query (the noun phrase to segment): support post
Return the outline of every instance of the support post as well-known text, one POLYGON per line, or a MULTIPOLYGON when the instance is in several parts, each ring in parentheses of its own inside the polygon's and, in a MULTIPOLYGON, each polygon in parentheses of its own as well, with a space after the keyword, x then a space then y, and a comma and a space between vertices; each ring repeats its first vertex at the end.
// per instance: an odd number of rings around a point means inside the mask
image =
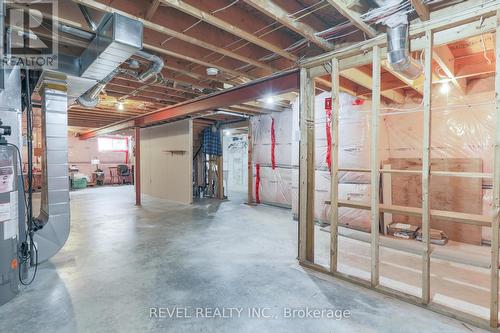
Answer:
POLYGON ((379 140, 379 119, 380 97, 381 91, 380 87, 381 83, 381 67, 380 50, 378 46, 374 46, 372 51, 373 55, 372 94, 371 127, 371 286, 375 287, 379 285, 379 218, 380 214, 379 209, 379 196, 380 184, 379 179, 380 175, 379 168, 379 156, 378 152, 379 148, 378 142, 379 140))
POLYGON ((140 175, 141 171, 141 158, 140 154, 141 136, 141 128, 139 127, 135 127, 135 161, 134 170, 135 182, 134 180, 135 188, 135 205, 140 207, 142 203, 141 198, 141 179, 140 175))
POLYGON ((299 116, 301 137, 300 144, 299 185, 299 260, 302 261, 314 262, 314 175, 315 171, 314 158, 314 99, 315 93, 314 80, 310 78, 308 69, 301 69, 300 74, 300 105, 299 116))
POLYGON ((247 176, 248 180, 247 197, 247 204, 249 205, 253 204, 253 161, 252 157, 253 151, 253 142, 252 123, 250 119, 249 119, 247 140, 248 146, 248 171, 247 176))
POLYGON ((493 205, 491 249, 491 276, 490 325, 493 329, 498 327, 498 295, 499 271, 498 267, 499 257, 499 234, 500 194, 500 10, 498 10, 496 16, 497 27, 496 30, 496 62, 495 85, 495 96, 496 106, 495 113, 496 125, 495 129, 494 156, 493 192, 493 205))
POLYGON ((217 157, 217 198, 221 200, 225 199, 224 198, 224 191, 223 178, 224 180, 223 171, 223 157, 222 155, 217 157))
POLYGON ((331 150, 331 176, 330 199, 331 203, 330 207, 331 211, 330 218, 330 234, 331 238, 330 243, 330 271, 333 273, 337 272, 338 256, 338 219, 339 215, 338 210, 338 180, 339 164, 338 143, 339 139, 338 128, 338 124, 340 109, 340 103, 339 68, 339 63, 337 58, 333 58, 331 64, 331 84, 332 88, 331 95, 332 101, 331 124, 331 141, 332 145, 331 150))
POLYGON ((430 239, 429 235, 430 223, 430 200, 429 196, 430 174, 430 170, 431 116, 432 82, 432 68, 433 46, 433 34, 432 30, 427 30, 425 36, 425 53, 424 70, 425 70, 423 114, 423 135, 422 158, 422 241, 423 247, 422 258, 423 262, 422 275, 422 303, 427 305, 430 301, 430 239))

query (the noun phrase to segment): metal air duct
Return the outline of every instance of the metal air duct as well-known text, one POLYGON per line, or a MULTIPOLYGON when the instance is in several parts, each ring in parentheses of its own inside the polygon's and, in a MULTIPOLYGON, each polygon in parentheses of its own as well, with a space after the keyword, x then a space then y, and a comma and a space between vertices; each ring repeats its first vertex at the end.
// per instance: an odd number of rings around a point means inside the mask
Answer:
POLYGON ((36 218, 35 223, 37 230, 34 237, 38 250, 38 261, 42 262, 49 259, 61 249, 69 236, 70 224, 67 137, 67 106, 85 93, 85 97, 91 100, 97 97, 105 84, 118 72, 121 64, 142 48, 142 37, 143 27, 141 22, 117 14, 113 14, 101 23, 97 30, 94 38, 88 47, 79 58, 68 56, 60 56, 60 60, 58 72, 44 70, 37 86, 37 90, 42 98, 42 142, 44 154, 42 158, 42 176, 43 180, 40 215, 36 218))
POLYGON ((391 68, 409 79, 414 80, 423 74, 423 68, 421 63, 411 57, 409 53, 409 45, 408 24, 404 23, 401 23, 393 27, 387 26, 387 51, 388 63, 390 64, 391 68))
POLYGON ((37 91, 41 94, 42 114, 42 146, 44 154, 42 158, 42 186, 40 214, 35 220, 36 228, 43 228, 37 231, 34 238, 38 249, 38 261, 42 262, 52 257, 63 247, 69 235, 70 225, 69 187, 68 170, 67 109, 66 75, 44 71, 38 83, 37 91))
POLYGON ((410 80, 414 80, 423 74, 423 67, 421 63, 411 57, 409 50, 409 32, 408 17, 406 13, 400 9, 401 0, 375 0, 375 1, 379 7, 377 10, 387 12, 389 16, 385 16, 377 22, 386 25, 387 45, 387 54, 388 62, 392 69, 410 80))

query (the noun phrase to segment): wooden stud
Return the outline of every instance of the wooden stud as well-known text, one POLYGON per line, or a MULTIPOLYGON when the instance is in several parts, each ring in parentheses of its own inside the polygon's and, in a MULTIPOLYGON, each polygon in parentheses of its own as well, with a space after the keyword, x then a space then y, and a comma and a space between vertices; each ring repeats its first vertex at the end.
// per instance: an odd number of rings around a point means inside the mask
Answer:
POLYGON ((500 10, 498 10, 496 16, 497 23, 496 34, 496 63, 495 86, 496 110, 495 115, 496 121, 494 149, 494 165, 493 188, 493 212, 491 228, 492 232, 491 245, 491 286, 490 317, 490 326, 494 328, 498 328, 498 295, 499 271, 498 267, 499 255, 499 232, 500 194, 500 65, 500 10))
POLYGON ((248 147, 248 171, 247 175, 248 179, 247 198, 247 204, 251 205, 252 203, 253 205, 253 159, 252 161, 253 153, 253 140, 252 125, 251 120, 249 120, 248 129, 247 141, 248 147))
POLYGON ((140 152, 141 152, 140 148, 141 140, 141 128, 139 127, 135 127, 135 158, 134 173, 135 179, 134 183, 135 187, 135 195, 136 201, 135 205, 140 207, 142 203, 141 198, 141 179, 140 174, 141 170, 140 165, 141 167, 141 157, 140 152))
MULTIPOLYGON (((382 173, 383 204, 387 205, 392 205, 392 175, 388 172, 382 173)), ((387 228, 392 222, 392 213, 384 213, 383 220, 383 235, 387 234, 387 228)), ((390 171, 391 167, 390 163, 383 166, 383 170, 390 171)))
POLYGON ((218 156, 216 161, 217 165, 217 198, 221 200, 225 199, 224 198, 224 186, 223 179, 224 181, 223 168, 223 156, 218 156))
POLYGON ((379 255, 379 218, 380 214, 379 209, 379 179, 380 175, 379 170, 379 156, 378 151, 379 147, 378 143, 379 135, 379 117, 380 99, 381 91, 380 87, 381 83, 381 69, 380 48, 376 45, 373 49, 372 99, 371 122, 371 286, 374 287, 379 284, 379 264, 380 260, 379 255))
POLYGON ((299 260, 304 261, 314 262, 314 174, 315 170, 314 163, 314 86, 314 82, 309 76, 309 72, 305 69, 301 69, 300 76, 300 107, 299 114, 301 138, 300 143, 299 180, 299 260))
POLYGON ((332 102, 331 125, 331 141, 332 145, 331 150, 331 180, 330 195, 331 203, 330 207, 331 211, 330 218, 331 233, 330 250, 330 272, 335 273, 337 272, 338 257, 338 220, 339 216, 338 207, 338 187, 339 165, 339 153, 338 142, 339 144, 338 124, 340 108, 340 98, 339 69, 338 59, 333 58, 331 62, 331 83, 332 89, 331 94, 332 102))
POLYGON ((430 235, 429 231, 430 227, 430 199, 429 195, 430 175, 430 145, 431 141, 430 137, 431 125, 431 109, 432 87, 432 68, 433 46, 433 34, 432 30, 428 30, 425 35, 426 43, 425 51, 424 70, 425 79, 424 83, 423 110, 423 135, 422 158, 422 241, 423 247, 422 258, 423 262, 422 275, 422 303, 427 304, 430 302, 430 235))

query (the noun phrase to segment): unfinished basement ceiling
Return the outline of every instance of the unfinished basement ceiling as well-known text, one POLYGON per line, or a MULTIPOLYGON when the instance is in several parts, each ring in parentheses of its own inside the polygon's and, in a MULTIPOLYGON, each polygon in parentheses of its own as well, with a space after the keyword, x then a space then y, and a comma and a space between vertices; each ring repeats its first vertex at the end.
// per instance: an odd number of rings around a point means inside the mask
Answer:
MULTIPOLYGON (((358 17, 376 5, 371 1, 365 0, 342 1, 336 0, 275 0, 271 1, 249 0, 183 0, 153 0, 145 1, 123 0, 60 0, 59 5, 59 15, 63 24, 90 32, 92 30, 78 6, 85 6, 97 24, 106 13, 117 12, 141 20, 144 24, 144 50, 160 56, 165 62, 160 79, 152 79, 144 83, 124 74, 118 75, 105 87, 101 104, 90 110, 75 104, 69 108, 69 126, 97 128, 216 92, 282 71, 296 67, 300 60, 367 39, 384 32, 385 28, 372 20, 365 22, 358 17), (207 75, 207 68, 218 68, 217 75, 207 75), (122 101, 125 109, 117 110, 122 101)), ((370 95, 370 90, 363 77, 369 75, 369 68, 359 68, 341 77, 344 89, 361 97, 370 95)), ((88 46, 89 41, 60 31, 59 41, 61 52, 77 54, 88 46)), ((383 73, 393 102, 401 102, 401 96, 413 90, 397 77, 388 72, 383 73)), ((234 112, 250 115, 265 112, 269 106, 256 102, 232 107, 234 112)), ((431 1, 427 10, 439 9, 460 1, 431 1)), ((326 77, 316 83, 319 90, 331 89, 326 77)), ((401 3, 410 11, 411 17, 419 17, 408 0, 401 3)), ((458 57, 468 56, 477 50, 459 50, 467 54, 452 53, 458 57)), ((278 109, 290 103, 290 98, 278 101, 278 109)), ((147 61, 135 57, 142 69, 149 65, 147 61)), ((428 1, 415 1, 425 5, 428 1)))

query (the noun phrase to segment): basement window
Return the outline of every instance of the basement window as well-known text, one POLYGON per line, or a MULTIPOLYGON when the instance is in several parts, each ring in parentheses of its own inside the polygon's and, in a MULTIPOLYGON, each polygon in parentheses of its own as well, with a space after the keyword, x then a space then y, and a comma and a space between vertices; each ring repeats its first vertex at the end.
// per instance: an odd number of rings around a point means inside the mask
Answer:
POLYGON ((98 140, 98 149, 100 152, 109 151, 116 151, 121 152, 128 151, 128 139, 126 138, 99 137, 98 140))

